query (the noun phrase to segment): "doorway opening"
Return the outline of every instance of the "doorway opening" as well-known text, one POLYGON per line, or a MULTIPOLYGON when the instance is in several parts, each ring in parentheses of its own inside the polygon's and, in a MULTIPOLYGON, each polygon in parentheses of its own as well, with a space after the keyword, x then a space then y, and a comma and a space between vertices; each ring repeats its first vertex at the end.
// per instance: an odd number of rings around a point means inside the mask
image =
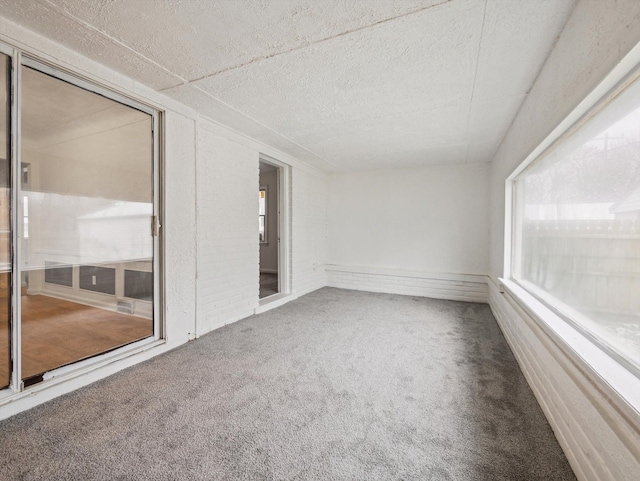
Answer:
POLYGON ((282 287, 280 244, 280 213, 281 201, 280 197, 282 168, 261 158, 259 165, 259 244, 260 253, 259 257, 260 267, 259 298, 261 299, 281 293, 282 287))

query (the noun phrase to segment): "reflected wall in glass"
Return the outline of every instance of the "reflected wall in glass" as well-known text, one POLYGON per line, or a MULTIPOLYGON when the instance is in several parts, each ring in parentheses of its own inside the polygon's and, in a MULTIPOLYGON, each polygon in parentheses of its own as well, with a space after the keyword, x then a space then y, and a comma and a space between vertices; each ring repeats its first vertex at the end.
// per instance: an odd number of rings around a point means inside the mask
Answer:
POLYGON ((9 142, 10 136, 10 105, 9 101, 10 71, 11 60, 8 56, 0 53, 0 388, 9 386, 11 378, 11 331, 10 327, 11 315, 11 227, 10 210, 11 194, 10 146, 9 142))

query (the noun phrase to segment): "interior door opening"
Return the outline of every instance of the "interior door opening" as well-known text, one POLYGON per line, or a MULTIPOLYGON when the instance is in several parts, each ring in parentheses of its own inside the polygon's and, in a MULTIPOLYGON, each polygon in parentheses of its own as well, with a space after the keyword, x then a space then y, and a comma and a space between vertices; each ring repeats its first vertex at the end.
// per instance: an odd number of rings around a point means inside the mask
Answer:
POLYGON ((280 274, 280 207, 281 203, 280 194, 280 185, 281 167, 260 159, 259 170, 259 231, 260 253, 260 285, 259 298, 262 299, 277 294, 281 292, 282 278, 280 274))

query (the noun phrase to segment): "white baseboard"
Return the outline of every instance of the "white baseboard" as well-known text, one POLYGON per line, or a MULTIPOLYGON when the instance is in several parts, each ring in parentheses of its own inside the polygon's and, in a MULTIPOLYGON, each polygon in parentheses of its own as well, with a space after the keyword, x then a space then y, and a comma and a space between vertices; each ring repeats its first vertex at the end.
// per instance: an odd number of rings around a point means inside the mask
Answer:
POLYGON ((500 287, 490 280, 488 284, 491 309, 528 383, 536 397, 576 475, 579 480, 616 481, 635 479, 640 471, 640 435, 636 423, 613 402, 611 396, 601 388, 583 364, 570 350, 564 349, 530 316, 510 298, 510 293, 501 292, 500 287))
POLYGON ((436 298, 472 302, 488 303, 487 277, 483 275, 440 273, 431 273, 388 269, 332 265, 326 265, 327 286, 348 289, 436 298))

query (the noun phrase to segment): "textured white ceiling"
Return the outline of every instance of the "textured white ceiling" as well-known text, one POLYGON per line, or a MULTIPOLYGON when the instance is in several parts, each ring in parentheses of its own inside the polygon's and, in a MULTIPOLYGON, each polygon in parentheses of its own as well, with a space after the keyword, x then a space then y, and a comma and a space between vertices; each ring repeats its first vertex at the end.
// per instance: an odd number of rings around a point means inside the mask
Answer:
POLYGON ((570 14, 574 0, 230 0, 223 1, 197 0, 0 0, 0 14, 171 96, 210 117, 311 164, 330 171, 345 171, 416 166, 446 163, 489 163, 570 14))

